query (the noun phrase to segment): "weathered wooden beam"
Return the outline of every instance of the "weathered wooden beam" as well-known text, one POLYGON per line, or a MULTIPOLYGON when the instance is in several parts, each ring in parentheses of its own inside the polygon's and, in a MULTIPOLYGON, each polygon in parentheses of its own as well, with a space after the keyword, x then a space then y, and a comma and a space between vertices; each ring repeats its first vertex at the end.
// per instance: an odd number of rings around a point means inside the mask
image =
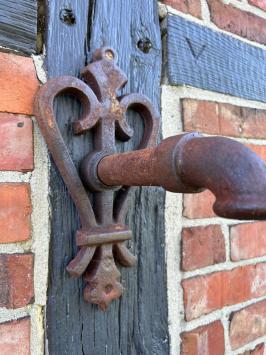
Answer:
POLYGON ((37 0, 18 0, 14 1, 10 0, 0 0, 0 46, 3 47, 27 54, 35 53, 36 49, 37 31, 37 17, 38 7, 37 0))
POLYGON ((266 102, 266 83, 265 79, 266 67, 266 51, 225 34, 213 30, 194 23, 178 16, 169 15, 167 21, 167 46, 168 68, 168 79, 170 85, 187 85, 244 98, 266 102))
MULTIPOLYGON (((82 355, 86 354, 127 355, 156 354, 165 355, 169 354, 166 286, 166 274, 164 240, 164 190, 154 188, 141 188, 132 193, 127 221, 134 235, 131 245, 132 252, 138 257, 137 267, 129 269, 121 268, 122 279, 126 290, 122 298, 112 303, 105 314, 95 306, 84 303, 82 279, 71 279, 66 271, 66 267, 76 254, 75 233, 79 224, 76 212, 70 197, 55 166, 51 163, 51 232, 47 320, 48 349, 50 354, 69 354, 82 355)), ((156 0, 99 0, 95 1, 83 0, 50 0, 47 4, 47 15, 46 46, 47 50, 46 65, 49 77, 64 75, 78 75, 81 68, 89 61, 94 50, 103 45, 111 46, 118 52, 118 64, 128 77, 128 82, 122 93, 139 92, 147 95, 159 110, 160 103, 161 42, 156 0), (61 12, 65 13, 65 21, 60 20, 61 12)), ((80 115, 79 105, 68 97, 58 98, 56 105, 57 119, 64 139, 77 166, 84 155, 92 150, 92 134, 74 137, 71 122, 80 115)), ((143 123, 138 114, 130 112, 129 119, 134 131, 134 138, 126 144, 118 144, 118 150, 125 149, 130 150, 137 145, 143 131, 143 123)))

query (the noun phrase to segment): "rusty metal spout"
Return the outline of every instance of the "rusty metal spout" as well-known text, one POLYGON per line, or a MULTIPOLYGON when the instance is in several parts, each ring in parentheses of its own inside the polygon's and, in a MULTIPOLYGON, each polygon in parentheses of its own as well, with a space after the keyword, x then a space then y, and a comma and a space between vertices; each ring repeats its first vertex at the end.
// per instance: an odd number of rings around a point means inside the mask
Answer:
POLYGON ((216 198, 213 208, 217 215, 225 218, 248 219, 266 219, 266 165, 256 154, 242 144, 230 139, 222 137, 204 137, 195 132, 165 139, 157 147, 144 149, 137 151, 112 155, 104 157, 98 165, 98 176, 102 183, 108 186, 123 185, 128 186, 161 186, 170 191, 175 192, 192 193, 199 192, 206 188, 212 191, 216 198))
POLYGON ((217 198, 213 210, 222 217, 245 219, 266 219, 266 167, 262 161, 246 147, 230 139, 219 137, 203 137, 197 133, 193 133, 170 137, 154 149, 157 140, 160 118, 149 99, 141 94, 134 93, 117 97, 117 93, 126 83, 126 76, 116 64, 117 54, 111 47, 103 47, 96 50, 93 55, 93 61, 80 71, 84 81, 75 77, 67 76, 49 79, 39 90, 35 99, 35 115, 54 161, 76 206, 81 225, 76 234, 76 244, 81 248, 66 268, 71 277, 85 276, 84 300, 91 303, 98 304, 101 309, 106 309, 112 300, 119 298, 123 291, 123 285, 119 282, 120 274, 115 262, 127 267, 134 266, 136 259, 127 248, 126 243, 133 234, 125 224, 130 186, 161 186, 170 191, 182 193, 196 193, 206 188, 211 190, 217 198), (90 130, 94 132, 93 148, 82 160, 79 174, 68 150, 58 126, 54 110, 54 99, 64 93, 68 93, 76 97, 82 104, 82 117, 74 122, 73 129, 74 134, 83 134, 90 130), (144 123, 143 134, 136 151, 122 154, 114 154, 116 150, 116 138, 126 142, 134 133, 128 124, 126 117, 129 109, 137 110, 144 123), (94 193, 91 200, 88 195, 88 190, 94 193))

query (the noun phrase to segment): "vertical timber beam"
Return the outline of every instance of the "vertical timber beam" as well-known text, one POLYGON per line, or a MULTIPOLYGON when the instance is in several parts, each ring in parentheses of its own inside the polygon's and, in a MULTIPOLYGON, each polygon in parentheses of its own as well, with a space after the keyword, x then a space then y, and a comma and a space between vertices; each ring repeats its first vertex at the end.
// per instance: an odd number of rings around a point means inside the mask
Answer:
MULTIPOLYGON (((70 279, 66 271, 66 266, 76 253, 74 234, 78 226, 78 221, 75 209, 55 166, 51 163, 51 224, 50 269, 47 312, 47 334, 49 354, 64 354, 87 355, 91 354, 126 355, 169 354, 167 319, 166 276, 164 242, 164 191, 158 188, 139 188, 131 195, 128 222, 134 233, 134 239, 131 244, 131 249, 138 258, 137 267, 130 269, 121 269, 123 282, 126 290, 121 299, 113 303, 108 311, 103 314, 98 308, 83 301, 83 281, 70 279)), ((67 2, 62 0, 49 0, 47 4, 47 29, 46 37, 48 77, 63 75, 77 75, 82 67, 89 61, 94 50, 103 45, 111 46, 118 52, 118 64, 128 77, 128 83, 121 93, 139 92, 148 96, 159 110, 160 103, 161 43, 156 0, 94 0, 72 0, 67 2)), ((58 120, 65 140, 77 165, 85 154, 89 152, 92 146, 92 138, 90 134, 73 138, 71 120, 79 115, 79 104, 70 98, 65 97, 57 100, 56 107, 58 120)), ((142 123, 137 114, 129 113, 129 120, 135 132, 135 139, 124 146, 118 143, 118 150, 126 149, 130 150, 139 140, 143 129, 142 123)))

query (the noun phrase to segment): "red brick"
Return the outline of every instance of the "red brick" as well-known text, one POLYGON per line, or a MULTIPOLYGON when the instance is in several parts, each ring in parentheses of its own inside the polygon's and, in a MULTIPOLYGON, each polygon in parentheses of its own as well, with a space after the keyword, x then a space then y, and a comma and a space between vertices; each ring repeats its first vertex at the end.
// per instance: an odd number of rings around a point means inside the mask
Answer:
POLYGON ((0 257, 0 306, 8 308, 17 308, 22 307, 32 302, 34 296, 33 283, 33 254, 1 254, 0 257))
POLYGON ((34 296, 33 281, 33 254, 14 254, 7 257, 8 278, 9 288, 9 305, 13 308, 21 307, 28 304, 32 302, 34 296))
POLYGON ((258 109, 241 107, 229 104, 220 103, 209 101, 188 99, 184 99, 182 102, 184 129, 186 131, 198 131, 210 134, 214 134, 236 137, 261 138, 266 138, 266 110, 260 110, 258 109))
POLYGON ((201 4, 200 0, 163 0, 162 3, 165 3, 163 4, 168 5, 177 10, 191 15, 196 17, 201 18, 201 4))
POLYGON ((203 191, 205 192, 194 194, 186 194, 184 195, 183 206, 183 216, 190 219, 207 218, 216 216, 212 208, 214 201, 215 203, 215 198, 213 194, 208 190, 203 191))
POLYGON ((187 271, 192 270, 225 261, 226 257, 224 237, 220 225, 210 225, 206 227, 198 227, 184 228, 182 232, 182 270, 187 271))
POLYGON ((250 258, 255 257, 266 255, 266 222, 254 222, 250 223, 241 224, 234 226, 233 225, 230 229, 231 257, 233 261, 241 260, 250 258))
POLYGON ((248 0, 249 4, 253 5, 265 11, 266 11, 266 1, 264 0, 248 0))
POLYGON ((251 265, 240 267, 227 271, 220 271, 207 275, 195 277, 189 279, 183 280, 182 284, 184 292, 185 316, 187 320, 191 320, 200 316, 222 308, 222 307, 235 304, 249 300, 253 298, 264 296, 266 292, 266 263, 259 263, 261 264, 251 265))
POLYGON ((217 321, 210 324, 195 329, 189 332, 182 333, 181 336, 182 343, 181 344, 181 355, 197 355, 201 354, 216 355, 224 355, 224 332, 223 327, 220 321, 217 321))
POLYGON ((29 184, 25 183, 1 183, 0 188, 0 243, 4 243, 19 242, 29 239, 30 235, 31 225, 30 218, 32 209, 31 205, 30 194, 30 188, 29 184))
POLYGON ((209 6, 211 17, 211 21, 220 28, 240 36, 259 43, 266 44, 266 20, 251 13, 243 11, 230 5, 223 4, 221 0, 207 0, 209 6))
POLYGON ((258 338, 266 335, 266 301, 263 301, 247 307, 239 311, 232 314, 231 317, 230 328, 229 335, 232 348, 235 349, 248 343, 258 338))
POLYGON ((0 355, 30 355, 30 318, 24 318, 13 321, 0 324, 0 355))
POLYGON ((240 355, 264 355, 264 344, 260 344, 258 345, 252 350, 246 351, 240 355))
POLYGON ((17 115, 5 113, 0 113, 0 170, 19 171, 25 172, 33 170, 33 141, 32 122, 30 118, 21 115, 17 115))
POLYGON ((0 55, 0 98, 1 96, 0 105, 0 111, 5 112, 28 114, 33 114, 33 103, 34 97, 39 85, 36 75, 34 64, 32 59, 28 57, 19 56, 12 54, 1 52, 0 55))

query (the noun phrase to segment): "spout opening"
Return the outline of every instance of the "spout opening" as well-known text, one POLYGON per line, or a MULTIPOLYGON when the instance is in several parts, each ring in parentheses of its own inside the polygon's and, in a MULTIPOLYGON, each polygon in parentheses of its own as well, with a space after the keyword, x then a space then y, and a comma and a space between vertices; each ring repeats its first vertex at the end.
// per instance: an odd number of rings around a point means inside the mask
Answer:
POLYGON ((266 220, 266 200, 259 197, 249 196, 244 196, 240 198, 236 198, 228 200, 216 200, 213 206, 213 209, 217 216, 225 218, 243 220, 266 220))

